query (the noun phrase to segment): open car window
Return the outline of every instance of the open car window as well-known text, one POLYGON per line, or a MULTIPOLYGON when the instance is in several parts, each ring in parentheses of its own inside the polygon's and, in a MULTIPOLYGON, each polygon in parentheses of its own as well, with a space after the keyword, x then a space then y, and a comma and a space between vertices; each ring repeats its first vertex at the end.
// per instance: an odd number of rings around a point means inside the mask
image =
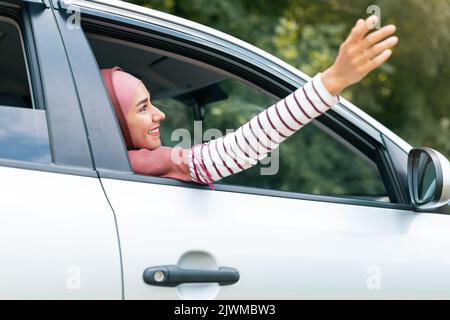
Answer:
MULTIPOLYGON (((186 147, 226 134, 228 130, 235 130, 251 118, 281 98, 261 89, 257 85, 242 79, 225 70, 221 70, 193 59, 140 44, 94 33, 89 31, 86 35, 100 68, 120 67, 143 81, 152 96, 152 102, 167 115, 161 126, 161 137, 163 145, 172 146, 178 145, 186 147)), ((250 169, 223 179, 216 183, 321 195, 328 195, 367 199, 388 202, 389 198, 375 163, 356 150, 336 139, 329 130, 322 130, 314 121, 291 137, 259 164, 250 169)))

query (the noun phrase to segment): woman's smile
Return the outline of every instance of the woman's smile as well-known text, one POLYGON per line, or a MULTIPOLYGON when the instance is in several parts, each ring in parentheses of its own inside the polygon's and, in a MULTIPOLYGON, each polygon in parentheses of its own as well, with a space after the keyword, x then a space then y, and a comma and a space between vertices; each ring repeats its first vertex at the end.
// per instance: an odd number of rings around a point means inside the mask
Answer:
POLYGON ((152 136, 157 136, 159 137, 160 135, 159 126, 151 130, 148 130, 148 134, 152 136))

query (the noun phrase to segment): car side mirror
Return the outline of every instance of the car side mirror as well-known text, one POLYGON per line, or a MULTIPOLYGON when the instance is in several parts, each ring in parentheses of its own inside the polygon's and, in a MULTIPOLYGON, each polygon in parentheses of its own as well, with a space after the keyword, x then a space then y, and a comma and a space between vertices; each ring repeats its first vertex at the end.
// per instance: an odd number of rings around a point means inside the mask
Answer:
POLYGON ((437 208, 448 204, 450 197, 450 162, 440 153, 430 148, 413 148, 408 155, 407 172, 409 192, 414 207, 422 209, 428 209, 437 208))

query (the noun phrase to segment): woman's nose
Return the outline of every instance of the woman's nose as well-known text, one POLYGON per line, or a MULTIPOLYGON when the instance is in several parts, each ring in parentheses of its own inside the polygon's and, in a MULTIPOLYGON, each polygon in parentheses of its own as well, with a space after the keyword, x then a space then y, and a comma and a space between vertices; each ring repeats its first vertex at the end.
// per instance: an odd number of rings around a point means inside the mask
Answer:
POLYGON ((155 122, 159 122, 164 120, 165 118, 165 114, 157 108, 155 106, 155 111, 152 116, 152 120, 155 122))

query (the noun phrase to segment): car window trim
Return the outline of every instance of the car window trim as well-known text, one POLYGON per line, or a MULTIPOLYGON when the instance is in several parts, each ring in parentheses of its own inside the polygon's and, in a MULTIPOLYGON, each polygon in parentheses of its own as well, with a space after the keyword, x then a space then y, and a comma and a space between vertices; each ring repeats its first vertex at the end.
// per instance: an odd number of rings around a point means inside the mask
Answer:
POLYGON ((0 167, 7 167, 17 169, 24 169, 36 171, 43 171, 51 173, 56 173, 73 175, 80 176, 90 177, 94 177, 98 178, 98 174, 97 171, 88 168, 64 165, 60 165, 48 164, 33 162, 24 161, 12 159, 0 158, 0 167))
MULTIPOLYGON (((0 12, 0 21, 4 21, 4 22, 12 24, 16 29, 19 35, 20 44, 24 62, 27 79, 28 90, 31 97, 32 109, 35 109, 35 102, 33 88, 31 81, 30 71, 29 64, 27 57, 27 52, 24 40, 23 27, 21 21, 16 19, 1 11, 0 12)), ((19 17, 22 17, 22 15, 18 14, 19 17)), ((0 3, 0 7, 3 5, 0 3)))
POLYGON ((3 1, 0 1, 0 7, 7 8, 11 8, 15 10, 19 10, 20 9, 20 5, 15 3, 3 1))
POLYGON ((28 19, 29 26, 26 40, 30 41, 30 45, 36 53, 35 60, 29 63, 35 63, 42 87, 43 101, 47 121, 52 159, 51 167, 59 166, 63 168, 72 167, 94 170, 91 154, 89 150, 87 134, 81 114, 78 99, 64 48, 54 18, 52 10, 44 6, 29 2, 23 3, 24 19, 28 19), (51 38, 52 46, 48 45, 51 38), (66 130, 71 130, 70 135, 66 130))
POLYGON ((216 183, 213 191, 207 186, 200 185, 193 183, 180 181, 175 179, 141 175, 123 172, 115 172, 108 170, 98 170, 101 179, 110 179, 135 182, 147 183, 157 185, 204 190, 206 192, 229 192, 272 197, 293 199, 322 202, 370 207, 383 208, 397 210, 413 211, 414 209, 411 205, 385 202, 346 197, 342 197, 325 195, 320 195, 301 193, 242 186, 216 183))
MULTIPOLYGON (((79 162, 75 161, 69 161, 59 163, 55 163, 55 158, 54 154, 60 154, 62 150, 54 147, 51 133, 50 114, 52 111, 46 108, 44 100, 44 90, 42 84, 39 65, 40 62, 32 29, 31 16, 29 13, 30 6, 34 10, 39 10, 43 14, 51 15, 51 11, 42 12, 46 7, 34 2, 21 2, 17 4, 8 2, 0 1, 0 15, 13 20, 15 24, 19 29, 21 38, 21 43, 26 66, 30 93, 33 103, 33 110, 41 110, 45 111, 49 135, 52 163, 43 163, 27 161, 18 159, 0 158, 0 166, 13 168, 60 173, 98 178, 98 174, 94 169, 92 165, 82 165, 87 162, 81 162, 81 167, 79 162)), ((83 137, 79 137, 74 140, 83 140, 83 137)), ((58 41, 58 38, 54 38, 53 41, 58 41)), ((48 57, 43 57, 48 61, 48 57)), ((66 139, 67 143, 72 143, 66 139)), ((77 146, 77 143, 72 144, 77 146)), ((91 154, 84 154, 89 156, 91 154)), ((57 159, 62 158, 58 156, 57 159)))
POLYGON ((32 90, 31 92, 35 109, 45 109, 44 96, 43 91, 42 80, 40 74, 40 70, 39 63, 37 55, 36 46, 32 35, 33 33, 30 20, 29 12, 27 6, 24 6, 22 13, 22 22, 24 35, 24 52, 26 56, 26 61, 29 72, 29 76, 30 86, 32 90))
POLYGON ((79 28, 75 27, 71 29, 67 28, 66 24, 66 20, 71 13, 59 10, 54 10, 54 15, 57 26, 61 35, 61 39, 66 49, 67 57, 78 96, 82 115, 86 129, 89 134, 89 145, 95 168, 116 171, 123 171, 132 173, 125 147, 125 143, 121 134, 118 121, 115 115, 114 109, 110 102, 96 61, 92 51, 83 31, 79 28), (99 108, 103 109, 99 113, 99 108))
MULTIPOLYGON (((109 171, 99 170, 99 175, 101 176, 107 172, 110 174, 113 172, 110 169, 109 171)), ((94 19, 94 22, 97 22, 98 16, 94 15, 95 16, 89 16, 89 17, 94 19)), ((133 173, 128 171, 125 172, 125 174, 129 174, 133 175, 133 173)), ((83 19, 83 12, 81 12, 82 14, 82 21, 83 19)), ((148 27, 147 27, 146 31, 149 32, 148 27)), ((280 84, 277 83, 277 86, 280 87, 280 84)), ((392 204, 397 205, 397 203, 389 203, 392 204)), ((249 188, 247 187, 239 187, 242 188, 249 188)), ((370 201, 368 202, 373 202, 377 203, 374 201, 370 201)), ((286 88, 285 88, 285 90, 290 90, 286 88)), ((364 200, 364 202, 367 202, 367 200, 364 200)), ((333 110, 329 110, 332 112, 333 112, 333 110)), ((391 197, 390 193, 389 196, 391 197)), ((407 207, 409 208, 408 204, 407 207)), ((92 15, 92 10, 91 13, 92 15)), ((381 141, 381 136, 380 139, 381 141)), ((85 19, 84 21, 86 21, 85 19)), ((267 80, 266 78, 265 80, 267 80)), ((281 90, 283 90, 282 88, 281 90)), ((325 197, 327 197, 326 195, 325 197)), ((337 200, 336 198, 335 200, 337 200)), ((292 87, 292 84, 291 85, 292 87)), ((336 114, 337 116, 337 113, 336 114)), ((129 166, 129 163, 128 164, 129 166)), ((401 206, 401 203, 400 204, 401 206)))
MULTIPOLYGON (((381 175, 382 170, 379 169, 380 176, 385 186, 387 192, 388 192, 390 199, 391 197, 391 202, 394 198, 394 200, 398 199, 398 197, 395 193, 397 189, 388 186, 387 184, 391 184, 391 180, 389 176, 387 176, 381 175)), ((323 119, 331 117, 331 115, 334 111, 332 110, 323 116, 323 119)), ((376 159, 376 152, 372 157, 372 159, 376 159)), ((377 149, 373 147, 372 149, 375 151, 377 149)), ((317 121, 321 121, 321 119, 317 119, 317 121)), ((336 115, 333 116, 336 118, 336 115)), ((335 128, 334 130, 337 132, 335 128)), ((384 164, 384 162, 381 162, 382 163, 384 164)), ((261 84, 260 87, 262 87, 261 84)), ((381 163, 380 162, 376 162, 379 163, 381 163)))

